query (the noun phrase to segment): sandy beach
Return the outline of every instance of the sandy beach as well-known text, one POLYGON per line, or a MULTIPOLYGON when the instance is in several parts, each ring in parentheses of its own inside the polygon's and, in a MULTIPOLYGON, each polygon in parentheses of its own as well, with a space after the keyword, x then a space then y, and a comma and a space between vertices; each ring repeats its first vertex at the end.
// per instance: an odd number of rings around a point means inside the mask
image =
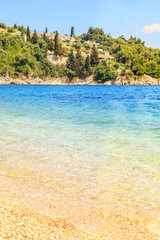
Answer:
POLYGON ((43 194, 47 193, 42 182, 27 179, 20 177, 16 174, 11 174, 13 175, 0 176, 0 235, 0 239, 34 239, 36 240, 43 239, 99 239, 116 240, 121 239, 126 240, 130 239, 131 240, 159 240, 159 235, 156 229, 156 225, 152 225, 152 229, 148 229, 148 224, 150 220, 145 215, 138 219, 135 213, 129 208, 123 211, 112 209, 108 205, 108 211, 104 210, 102 205, 101 209, 93 205, 90 209, 81 204, 78 206, 74 197, 70 201, 70 206, 66 203, 65 203, 61 197, 62 193, 58 193, 58 189, 54 190, 53 196, 55 196, 55 201, 51 201, 43 194), (34 194, 36 187, 37 191, 34 194), (57 197, 59 194, 59 200, 57 197), (75 212, 75 211, 77 211, 77 216, 75 212))

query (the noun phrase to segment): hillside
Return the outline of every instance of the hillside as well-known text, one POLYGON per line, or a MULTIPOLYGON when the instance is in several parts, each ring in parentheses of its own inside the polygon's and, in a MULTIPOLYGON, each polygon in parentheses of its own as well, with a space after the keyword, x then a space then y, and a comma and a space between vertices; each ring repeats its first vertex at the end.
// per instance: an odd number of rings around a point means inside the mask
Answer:
POLYGON ((74 30, 73 26, 71 36, 60 34, 57 31, 53 33, 48 33, 47 27, 45 32, 30 32, 29 27, 25 28, 22 26, 7 27, 4 23, 0 23, 0 75, 2 78, 21 79, 25 81, 25 79, 41 79, 47 81, 50 79, 63 78, 67 78, 66 82, 74 83, 79 79, 87 79, 86 82, 88 85, 88 79, 92 79, 95 83, 109 83, 113 84, 117 81, 126 84, 124 79, 129 81, 127 82, 137 83, 138 81, 145 80, 147 74, 147 79, 156 79, 152 81, 158 84, 160 77, 160 49, 147 48, 141 39, 137 39, 131 36, 129 40, 127 40, 122 36, 115 38, 105 34, 103 30, 98 28, 90 28, 88 32, 76 37, 74 34, 74 30))

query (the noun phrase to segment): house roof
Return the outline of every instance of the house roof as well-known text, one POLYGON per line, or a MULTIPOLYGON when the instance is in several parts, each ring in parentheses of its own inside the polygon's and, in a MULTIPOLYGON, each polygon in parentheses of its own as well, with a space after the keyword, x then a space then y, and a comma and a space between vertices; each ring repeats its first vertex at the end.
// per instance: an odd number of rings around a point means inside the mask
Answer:
POLYGON ((115 58, 111 55, 109 54, 99 54, 99 58, 104 59, 108 58, 113 59, 115 58))
POLYGON ((47 55, 50 54, 54 55, 54 52, 51 52, 49 49, 47 52, 47 55))
POLYGON ((7 31, 7 29, 0 28, 0 32, 6 33, 7 31))

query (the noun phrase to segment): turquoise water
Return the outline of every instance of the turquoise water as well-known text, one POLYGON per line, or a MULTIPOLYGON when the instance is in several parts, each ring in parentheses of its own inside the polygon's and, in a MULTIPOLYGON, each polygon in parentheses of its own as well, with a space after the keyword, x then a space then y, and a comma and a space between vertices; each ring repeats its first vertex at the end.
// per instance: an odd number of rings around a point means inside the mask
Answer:
POLYGON ((4 86, 0 85, 0 188, 3 195, 22 202, 30 206, 39 208, 57 217, 70 218, 74 223, 92 231, 105 231, 108 219, 117 219, 124 223, 128 224, 128 219, 134 224, 147 227, 150 231, 159 233, 160 225, 160 108, 160 86, 15 86, 4 86))
POLYGON ((103 172, 106 166, 113 166, 121 170, 122 176, 125 171, 135 171, 145 177, 159 179, 160 161, 160 86, 0 86, 0 151, 1 157, 0 164, 7 167, 15 169, 25 169, 46 178, 56 179, 56 181, 67 182, 76 187, 91 188, 101 187, 104 183, 106 174, 103 172), (100 184, 96 176, 103 174, 100 184))

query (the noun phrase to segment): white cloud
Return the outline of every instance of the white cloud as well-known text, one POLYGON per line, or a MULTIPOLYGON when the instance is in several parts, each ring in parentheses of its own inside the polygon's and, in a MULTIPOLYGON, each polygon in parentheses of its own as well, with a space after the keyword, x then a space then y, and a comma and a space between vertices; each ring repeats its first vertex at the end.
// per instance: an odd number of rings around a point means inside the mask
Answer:
POLYGON ((160 32, 160 24, 156 23, 155 24, 149 25, 145 25, 144 28, 139 32, 146 33, 151 33, 156 32, 160 32))

